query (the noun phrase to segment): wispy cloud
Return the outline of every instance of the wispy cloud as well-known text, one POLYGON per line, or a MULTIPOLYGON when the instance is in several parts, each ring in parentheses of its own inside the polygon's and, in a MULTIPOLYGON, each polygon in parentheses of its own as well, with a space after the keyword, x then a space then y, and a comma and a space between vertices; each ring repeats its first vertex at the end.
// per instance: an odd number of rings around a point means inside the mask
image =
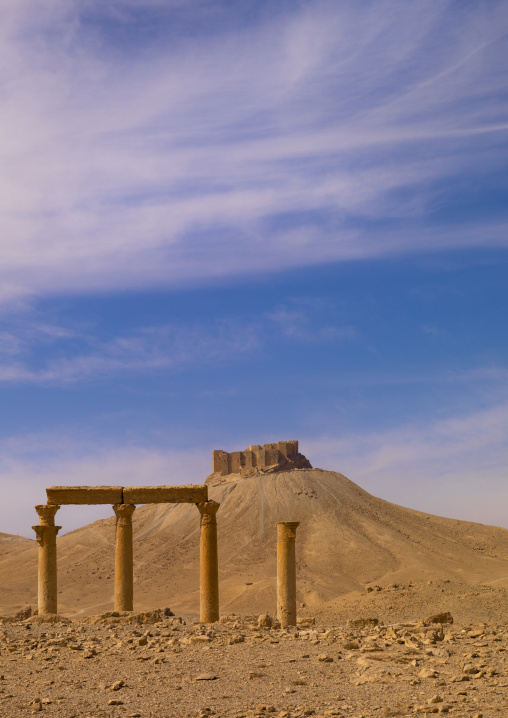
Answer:
POLYGON ((322 316, 323 302, 319 300, 310 304, 303 299, 290 299, 288 303, 279 305, 265 315, 268 324, 273 324, 281 334, 289 339, 301 342, 319 342, 352 340, 357 338, 358 334, 357 330, 346 323, 338 325, 324 321, 322 316))
MULTIPOLYGON (((70 350, 67 342, 58 350, 58 341, 69 337, 64 329, 44 327, 57 346, 57 350, 43 361, 39 357, 35 363, 34 359, 40 352, 40 342, 31 337, 17 337, 7 334, 4 343, 6 350, 3 354, 17 354, 23 356, 0 363, 0 382, 58 383, 106 377, 114 374, 186 368, 212 363, 234 361, 240 356, 252 353, 259 345, 257 328, 233 322, 217 322, 213 327, 166 325, 142 328, 127 335, 115 337, 108 341, 102 341, 89 334, 70 350)), ((0 334, 0 358, 2 353, 2 338, 0 334)))
POLYGON ((365 432, 338 437, 333 435, 306 439, 301 442, 310 455, 318 457, 320 467, 340 471, 372 493, 395 503, 439 515, 508 527, 508 523, 504 507, 508 498, 508 403, 504 401, 480 410, 458 413, 447 418, 417 422, 388 431, 365 432))
POLYGON ((481 222, 482 230, 453 223, 426 225, 435 208, 488 172, 503 172, 504 162, 498 148, 507 131, 504 68, 507 56, 508 11, 503 3, 471 3, 466 10, 454 2, 410 4, 397 1, 354 3, 310 2, 300 5, 282 3, 276 12, 263 4, 252 22, 222 3, 143 3, 143 12, 133 1, 71 3, 49 0, 36 4, 21 0, 4 4, 2 11, 2 138, 0 142, 0 301, 23 294, 152 286, 395 252, 473 245, 506 245, 506 218, 481 222), (147 36, 131 32, 141 17, 147 36))
POLYGON ((240 320, 232 316, 217 317, 207 322, 177 322, 131 328, 127 333, 108 329, 108 338, 104 340, 102 326, 85 324, 41 321, 41 313, 30 307, 14 313, 10 319, 0 319, 0 383, 56 384, 101 379, 122 374, 141 374, 190 369, 203 366, 236 363, 263 351, 267 344, 283 341, 327 343, 349 341, 356 338, 356 331, 350 326, 331 323, 319 302, 307 303, 303 300, 290 299, 287 304, 280 304, 270 312, 248 316, 240 320))

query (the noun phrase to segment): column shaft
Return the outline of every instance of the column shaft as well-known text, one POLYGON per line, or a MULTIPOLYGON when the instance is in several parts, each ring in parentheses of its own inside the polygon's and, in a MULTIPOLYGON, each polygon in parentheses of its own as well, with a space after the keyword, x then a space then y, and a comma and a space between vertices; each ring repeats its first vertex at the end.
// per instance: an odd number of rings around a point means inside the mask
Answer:
POLYGON ((216 513, 220 504, 214 501, 209 501, 196 504, 201 516, 200 549, 200 622, 205 623, 212 623, 219 620, 219 599, 217 531, 216 513))
POLYGON ((132 515, 135 509, 135 505, 131 504, 117 504, 113 506, 116 516, 115 566, 114 610, 119 611, 133 611, 133 542, 132 515))
POLYGON ((277 522, 277 616, 282 626, 296 626, 296 563, 295 546, 296 532, 299 522, 277 522))
POLYGON ((56 512, 60 507, 51 505, 39 505, 35 507, 39 517, 39 525, 31 527, 36 531, 36 539, 39 546, 38 559, 38 614, 57 614, 57 556, 56 537, 61 527, 55 526, 54 519, 56 512))

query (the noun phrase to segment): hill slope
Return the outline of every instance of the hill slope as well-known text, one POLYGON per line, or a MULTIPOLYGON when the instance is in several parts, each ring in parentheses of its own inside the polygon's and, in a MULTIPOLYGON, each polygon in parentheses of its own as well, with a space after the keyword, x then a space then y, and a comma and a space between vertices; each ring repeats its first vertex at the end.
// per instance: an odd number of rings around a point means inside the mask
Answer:
MULTIPOLYGON (((318 469, 301 469, 247 478, 231 475, 225 483, 209 487, 210 498, 222 503, 218 514, 221 605, 221 613, 273 611, 275 604, 276 549, 275 521, 300 520, 297 537, 298 599, 309 610, 339 609, 337 596, 364 589, 368 584, 446 581, 462 585, 489 584, 508 587, 508 530, 429 515, 392 504, 369 494, 340 474, 318 469)), ((148 505, 138 508, 134 515, 135 549, 135 604, 138 609, 167 605, 181 612, 198 611, 199 514, 194 505, 148 505)), ((59 604, 63 613, 95 613, 112 608, 114 549, 114 518, 96 522, 59 538, 59 604)), ((9 543, 0 539, 0 577, 3 587, 0 611, 14 610, 28 602, 36 603, 36 543, 9 543)), ((65 525, 65 506, 57 514, 58 522, 65 525)))

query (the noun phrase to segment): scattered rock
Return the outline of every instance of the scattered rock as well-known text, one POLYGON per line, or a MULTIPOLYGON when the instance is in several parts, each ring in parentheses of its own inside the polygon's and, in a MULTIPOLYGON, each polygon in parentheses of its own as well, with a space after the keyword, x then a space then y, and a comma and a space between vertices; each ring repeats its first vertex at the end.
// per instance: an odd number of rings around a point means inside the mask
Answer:
POLYGON ((423 667, 418 674, 419 677, 424 679, 435 678, 438 676, 437 672, 433 669, 429 667, 423 667))
POLYGON ((365 618, 351 619, 347 621, 347 626, 350 627, 359 628, 374 627, 379 624, 379 618, 365 618))
POLYGON ((56 614, 34 614, 25 620, 25 623, 36 624, 40 624, 44 623, 49 624, 72 624, 71 620, 63 616, 56 614))
POLYGON ((425 619, 424 622, 425 625, 438 624, 453 624, 454 620, 452 614, 449 612, 445 612, 441 613, 435 614, 425 619))
POLYGON ((214 674, 210 673, 204 673, 206 674, 201 674, 195 677, 194 680, 197 681, 209 681, 219 679, 217 678, 219 677, 214 674))
POLYGON ((262 613, 264 614, 260 614, 257 620, 257 626, 260 628, 271 628, 273 624, 273 620, 268 613, 262 613))

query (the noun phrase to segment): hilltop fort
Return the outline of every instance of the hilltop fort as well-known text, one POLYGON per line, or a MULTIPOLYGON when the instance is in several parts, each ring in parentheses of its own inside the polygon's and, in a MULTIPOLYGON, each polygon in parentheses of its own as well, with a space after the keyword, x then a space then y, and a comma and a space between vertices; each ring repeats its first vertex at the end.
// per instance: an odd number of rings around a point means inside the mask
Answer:
POLYGON ((244 477, 254 476, 260 474, 302 468, 312 468, 311 464, 307 458, 299 452, 298 440, 283 441, 261 445, 252 445, 243 451, 228 452, 221 450, 213 450, 212 455, 213 470, 209 480, 217 479, 233 474, 238 474, 244 477))

